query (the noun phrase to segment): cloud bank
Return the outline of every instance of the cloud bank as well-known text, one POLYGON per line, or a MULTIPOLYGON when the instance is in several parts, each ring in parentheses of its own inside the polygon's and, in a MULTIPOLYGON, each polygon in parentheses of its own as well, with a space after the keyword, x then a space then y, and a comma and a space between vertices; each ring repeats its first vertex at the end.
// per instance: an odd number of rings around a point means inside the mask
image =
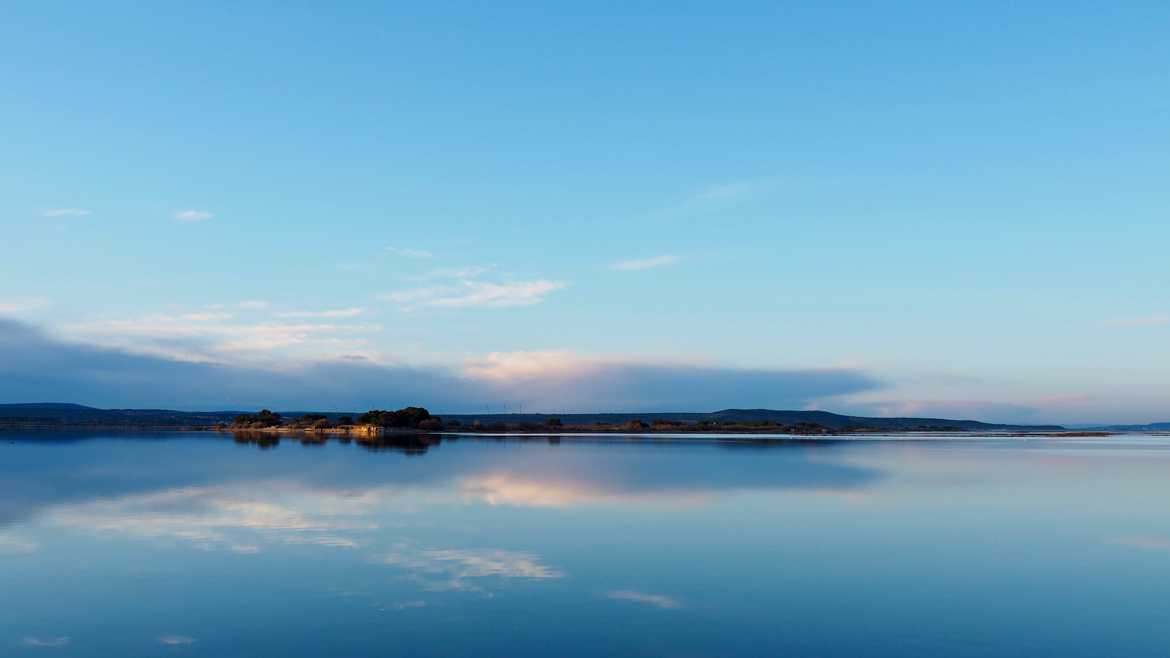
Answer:
POLYGON ((187 409, 250 409, 266 406, 288 409, 357 410, 419 404, 446 413, 522 408, 526 411, 707 411, 730 406, 802 408, 839 396, 880 389, 883 383, 864 371, 845 369, 806 370, 744 369, 700 365, 644 363, 631 361, 585 359, 559 353, 545 353, 534 359, 527 355, 502 354, 472 363, 466 370, 381 364, 360 358, 284 363, 279 369, 212 362, 194 362, 59 339, 34 326, 0 318, 0 402, 68 401, 102 407, 157 407, 187 409))

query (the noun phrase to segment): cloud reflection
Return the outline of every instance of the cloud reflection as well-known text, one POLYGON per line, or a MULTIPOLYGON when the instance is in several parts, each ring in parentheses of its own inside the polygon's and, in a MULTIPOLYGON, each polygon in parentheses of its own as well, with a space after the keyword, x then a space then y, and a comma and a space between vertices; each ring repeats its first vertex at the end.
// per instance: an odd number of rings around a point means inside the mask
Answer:
POLYGON ((25 647, 36 648, 64 648, 70 646, 72 642, 70 637, 66 636, 44 638, 31 636, 23 638, 22 643, 25 647))
MULTIPOLYGON (((248 494, 234 488, 216 487, 189 487, 147 494, 136 494, 61 507, 51 514, 51 521, 58 525, 104 533, 121 534, 144 539, 181 541, 201 550, 224 550, 243 555, 258 554, 263 550, 256 540, 267 540, 287 544, 300 544, 339 548, 357 548, 360 542, 338 533, 371 531, 380 526, 335 503, 336 494, 319 491, 319 501, 294 500, 284 503, 243 498, 248 494)), ((289 492, 274 488, 275 494, 288 496, 289 492)))
POLYGON ((682 607, 680 603, 675 599, 668 596, 657 594, 651 594, 633 590, 614 590, 606 593, 606 598, 648 605, 662 609, 676 609, 682 607))
POLYGON ((478 582, 491 578, 542 580, 563 578, 565 574, 562 570, 546 564, 535 553, 495 549, 447 549, 421 548, 405 543, 398 543, 392 551, 380 557, 379 562, 409 571, 412 578, 426 591, 460 591, 485 592, 484 587, 478 582))
POLYGON ((35 552, 39 547, 38 543, 25 539, 9 535, 0 534, 0 554, 27 554, 35 552))
POLYGON ((682 490, 642 491, 617 491, 607 488, 601 483, 577 480, 542 479, 515 473, 497 472, 492 474, 471 477, 461 480, 459 487, 465 496, 482 500, 490 505, 508 505, 526 507, 569 507, 578 505, 632 502, 653 503, 675 506, 688 506, 701 504, 711 500, 710 494, 682 490))

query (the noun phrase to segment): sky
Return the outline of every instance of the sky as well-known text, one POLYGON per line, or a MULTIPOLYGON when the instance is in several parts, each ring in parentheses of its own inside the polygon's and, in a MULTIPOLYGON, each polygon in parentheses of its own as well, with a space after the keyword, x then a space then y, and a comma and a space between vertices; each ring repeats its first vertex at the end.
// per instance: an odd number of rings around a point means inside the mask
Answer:
POLYGON ((729 406, 820 409, 868 415, 928 415, 1010 422, 1143 422, 1170 418, 1170 4, 1137 0, 1123 3, 672 3, 276 3, 7 3, 0 39, 0 402, 69 401, 102 406, 199 408, 429 406, 438 411, 712 410, 729 406))

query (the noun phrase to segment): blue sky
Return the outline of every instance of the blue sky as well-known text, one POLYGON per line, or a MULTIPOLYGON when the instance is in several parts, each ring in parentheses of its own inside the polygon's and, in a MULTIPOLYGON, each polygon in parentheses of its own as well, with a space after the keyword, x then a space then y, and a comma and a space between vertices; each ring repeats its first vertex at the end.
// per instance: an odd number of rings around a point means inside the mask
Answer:
MULTIPOLYGON (((509 390, 432 400, 453 410, 500 405, 549 410, 704 406, 694 392, 717 388, 710 401, 756 406, 797 405, 859 413, 957 415, 1024 422, 1170 419, 1170 264, 1170 7, 1163 3, 974 3, 966 8, 927 3, 764 3, 591 6, 345 3, 341 8, 283 3, 165 5, 11 3, 0 27, 0 219, 8 248, 0 262, 0 309, 13 351, 26 340, 186 364, 229 364, 257 375, 344 364, 400 369, 509 390), (589 397, 616 380, 623 396, 589 397), (797 395, 789 384, 811 376, 809 395, 797 395), (821 386, 828 375, 843 376, 840 390, 821 386)), ((91 402, 132 406, 185 401, 180 390, 143 374, 115 396, 60 387, 91 402)), ((338 371, 338 404, 404 401, 338 371)), ((185 400, 196 406, 264 403, 254 391, 185 400)), ((300 401, 322 392, 298 379, 298 393, 271 403, 300 401)))

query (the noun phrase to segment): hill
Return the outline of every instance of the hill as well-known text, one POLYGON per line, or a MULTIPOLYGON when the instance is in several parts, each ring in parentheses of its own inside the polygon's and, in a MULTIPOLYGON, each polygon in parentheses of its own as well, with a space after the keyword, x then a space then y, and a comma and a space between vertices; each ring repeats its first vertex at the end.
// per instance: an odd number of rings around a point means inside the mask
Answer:
POLYGON ((960 420, 933 418, 885 418, 852 416, 820 411, 753 409, 726 409, 704 413, 698 412, 609 413, 585 414, 444 414, 443 419, 458 420, 466 424, 477 422, 484 424, 502 422, 510 424, 536 423, 545 424, 549 419, 557 418, 567 425, 582 425, 598 423, 619 425, 638 419, 652 424, 656 421, 694 423, 702 422, 729 423, 760 423, 769 422, 784 425, 815 424, 837 431, 855 430, 900 431, 1049 431, 1065 429, 1057 425, 992 424, 973 420, 960 420))

